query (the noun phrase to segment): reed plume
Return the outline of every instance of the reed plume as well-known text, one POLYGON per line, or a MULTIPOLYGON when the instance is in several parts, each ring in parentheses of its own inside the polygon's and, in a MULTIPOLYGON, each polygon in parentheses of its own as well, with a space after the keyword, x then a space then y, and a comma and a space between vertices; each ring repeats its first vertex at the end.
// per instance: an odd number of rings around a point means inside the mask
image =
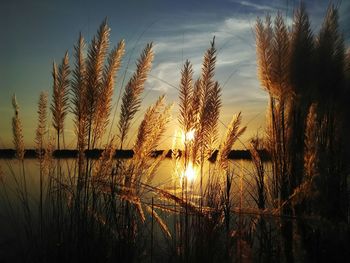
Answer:
POLYGON ((199 124, 198 135, 204 140, 203 143, 204 147, 208 147, 209 133, 210 126, 215 126, 218 119, 214 117, 215 116, 218 116, 220 105, 221 107, 220 96, 220 89, 218 83, 213 80, 215 72, 216 55, 215 40, 215 36, 211 42, 211 46, 205 53, 202 65, 202 72, 199 85, 200 85, 202 90, 201 97, 199 115, 199 124), (215 112, 212 117, 210 110, 215 112), (211 119, 213 117, 215 118, 211 119))
POLYGON ((193 113, 197 115, 197 120, 195 124, 195 139, 192 154, 194 162, 198 162, 197 158, 200 157, 200 162, 203 162, 204 158, 211 154, 208 151, 211 146, 212 141, 211 140, 216 138, 217 124, 221 105, 220 94, 220 89, 218 83, 214 81, 214 78, 216 58, 215 37, 214 37, 209 48, 205 53, 202 65, 202 71, 200 79, 195 84, 193 100, 193 113), (197 98, 194 96, 200 96, 197 98))
POLYGON ((12 100, 12 104, 14 111, 15 115, 12 120, 13 143, 15 148, 16 154, 16 158, 20 161, 21 165, 21 172, 22 180, 21 182, 15 179, 18 189, 19 199, 23 208, 25 222, 24 222, 26 234, 30 237, 32 236, 31 213, 29 203, 27 187, 27 182, 25 170, 24 159, 25 149, 23 135, 22 124, 21 120, 19 116, 19 106, 16 99, 16 95, 13 95, 12 100))
POLYGON ((247 127, 240 127, 241 125, 241 119, 242 121, 241 113, 236 114, 238 115, 234 115, 227 129, 226 134, 224 138, 224 140, 219 147, 218 160, 217 160, 220 166, 225 170, 228 168, 228 155, 232 149, 233 145, 241 135, 245 132, 246 128, 247 127))
POLYGON ((86 61, 84 56, 85 46, 85 42, 83 37, 80 33, 77 45, 74 46, 75 54, 74 52, 75 60, 75 67, 73 71, 73 79, 71 85, 71 95, 72 93, 71 102, 72 106, 71 110, 74 116, 75 132, 77 139, 77 147, 80 155, 82 154, 86 146, 87 134, 87 103, 86 96, 87 86, 86 65, 86 61))
POLYGON ((328 9, 328 10, 316 41, 316 54, 317 66, 316 68, 318 79, 317 99, 328 108, 330 107, 329 103, 333 103, 333 101, 342 96, 342 84, 345 77, 344 70, 346 66, 345 61, 346 60, 344 39, 342 34, 339 29, 338 12, 332 4, 328 9))
POLYGON ((273 55, 273 51, 271 43, 273 38, 273 31, 271 23, 271 18, 268 14, 265 19, 265 23, 259 18, 257 21, 255 29, 256 35, 256 51, 257 55, 258 73, 258 77, 261 83, 262 87, 264 87, 270 94, 274 93, 271 86, 271 80, 270 76, 272 60, 273 55))
MULTIPOLYGON (((130 167, 132 172, 130 181, 134 185, 137 181, 137 185, 143 180, 150 180, 150 176, 143 178, 141 177, 150 173, 152 168, 152 164, 149 164, 149 159, 154 151, 158 145, 162 136, 165 132, 166 126, 170 120, 170 113, 172 105, 165 106, 164 101, 164 96, 160 96, 154 105, 149 107, 146 111, 144 118, 141 123, 139 127, 136 141, 134 147, 133 146, 134 156, 133 161, 130 167)), ((136 192, 140 192, 139 188, 136 192)))
POLYGON ((97 107, 97 111, 94 126, 94 133, 96 137, 95 139, 96 141, 101 138, 105 131, 107 126, 109 123, 109 119, 114 88, 116 74, 120 67, 122 58, 125 51, 125 43, 122 39, 118 44, 111 52, 109 56, 107 65, 105 65, 104 70, 102 85, 99 92, 100 96, 98 98, 97 107))
POLYGON ((151 68, 152 61, 154 56, 152 49, 152 43, 147 44, 140 57, 137 63, 137 67, 136 71, 131 78, 125 88, 124 93, 122 97, 122 102, 119 122, 118 123, 118 127, 120 142, 120 147, 122 150, 128 132, 130 128, 131 121, 136 113, 140 109, 141 100, 140 96, 144 89, 144 84, 147 78, 147 75, 151 68))
POLYGON ((216 54, 215 41, 215 37, 214 37, 210 44, 211 44, 211 47, 205 53, 202 65, 202 73, 200 79, 204 92, 203 96, 205 97, 206 94, 209 93, 212 88, 214 84, 213 79, 215 72, 216 54))
POLYGON ((39 159, 42 159, 43 155, 44 143, 44 137, 46 133, 47 110, 48 98, 48 94, 45 92, 41 92, 40 95, 38 105, 38 112, 37 110, 38 116, 38 125, 36 130, 36 134, 35 141, 36 147, 39 157, 39 159))
POLYGON ((18 160, 23 161, 25 150, 23 135, 23 131, 22 124, 21 120, 19 116, 19 106, 15 95, 13 95, 12 100, 12 104, 14 111, 14 116, 12 119, 12 121, 13 143, 16 151, 16 156, 18 160))
POLYGON ((53 79, 53 95, 51 107, 51 110, 53 118, 53 126, 56 131, 57 137, 57 149, 60 149, 60 137, 63 132, 64 126, 64 121, 66 116, 68 112, 68 103, 69 81, 69 73, 70 75, 69 64, 68 53, 66 52, 61 64, 58 69, 55 63, 53 65, 53 73, 52 71, 53 79))
POLYGON ((290 52, 290 73, 289 73, 292 92, 293 95, 290 100, 290 106, 288 119, 289 127, 288 149, 287 152, 292 153, 289 157, 288 165, 289 181, 285 181, 286 191, 283 190, 282 197, 285 200, 303 180, 304 158, 304 148, 306 121, 308 111, 311 101, 311 97, 314 92, 314 40, 307 12, 303 4, 302 4, 295 14, 293 19, 293 23, 291 35, 290 52))
POLYGON ((113 160, 115 152, 115 148, 113 139, 107 145, 103 151, 100 158, 99 159, 96 163, 94 167, 94 174, 93 181, 95 188, 100 183, 107 181, 108 177, 112 174, 113 166, 113 160))
POLYGON ((221 101, 221 89, 218 82, 215 82, 213 87, 209 94, 208 95, 208 101, 207 99, 206 104, 204 107, 204 113, 207 117, 205 121, 206 123, 207 128, 205 132, 205 136, 207 137, 207 144, 208 156, 209 158, 212 154, 213 149, 218 137, 218 124, 221 106, 222 106, 221 101))
POLYGON ((271 67, 270 77, 271 85, 271 91, 273 95, 279 98, 281 103, 284 103, 285 97, 290 95, 289 70, 290 50, 290 43, 288 31, 281 13, 278 13, 274 21, 273 34, 272 42, 271 44, 272 48, 271 67))
POLYGON ((190 131, 193 127, 194 123, 194 115, 192 111, 192 105, 191 103, 193 99, 193 86, 192 81, 193 75, 193 71, 191 63, 187 59, 181 72, 181 79, 179 93, 180 105, 179 103, 180 111, 178 120, 180 125, 182 129, 185 134, 190 131))
POLYGON ((312 91, 313 67, 313 59, 314 41, 311 29, 309 18, 304 5, 302 3, 299 9, 298 8, 294 15, 291 36, 290 53, 291 51, 290 64, 290 82, 292 86, 293 92, 297 96, 306 95, 306 97, 309 96, 312 91))
POLYGON ((203 91, 200 79, 197 79, 194 84, 192 100, 191 101, 191 105, 193 118, 193 122, 195 127, 196 128, 198 124, 197 124, 199 120, 199 115, 201 104, 201 99, 203 96, 203 91))
POLYGON ((150 156, 151 153, 157 146, 161 137, 165 131, 165 128, 170 119, 170 115, 171 105, 165 107, 165 96, 163 95, 158 98, 158 99, 153 106, 151 106, 147 109, 143 119, 139 127, 136 142, 133 148, 135 155, 141 160, 145 158, 150 156))
POLYGON ((100 26, 96 36, 94 36, 89 47, 86 65, 86 92, 87 132, 87 148, 90 149, 93 145, 95 141, 95 134, 93 134, 94 122, 96 121, 98 109, 98 101, 100 97, 105 95, 100 93, 102 89, 103 81, 104 69, 104 65, 109 45, 109 41, 110 29, 107 25, 107 21, 106 18, 100 26))
POLYGON ((317 122, 319 158, 318 167, 319 176, 316 184, 321 193, 318 200, 319 202, 325 204, 319 209, 321 215, 329 219, 336 221, 346 221, 348 209, 343 209, 350 206, 347 197, 347 169, 348 157, 344 146, 346 142, 348 117, 345 108, 348 108, 348 103, 343 98, 347 93, 344 83, 346 79, 346 57, 343 37, 339 29, 338 12, 332 4, 327 11, 327 13, 316 41, 317 75, 317 89, 316 93, 317 105, 317 122))

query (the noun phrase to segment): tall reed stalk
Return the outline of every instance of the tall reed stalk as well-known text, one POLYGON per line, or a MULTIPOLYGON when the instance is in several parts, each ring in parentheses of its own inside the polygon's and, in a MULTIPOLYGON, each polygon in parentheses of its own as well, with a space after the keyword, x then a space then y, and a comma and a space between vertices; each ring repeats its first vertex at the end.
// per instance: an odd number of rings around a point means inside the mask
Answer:
POLYGON ((44 152, 46 148, 45 145, 45 136, 47 132, 47 112, 48 96, 46 92, 41 92, 40 94, 37 113, 38 113, 38 125, 36 131, 35 144, 36 142, 36 150, 38 155, 39 163, 39 177, 40 175, 39 182, 40 186, 39 187, 40 194, 39 199, 39 210, 40 224, 39 222, 40 228, 40 247, 43 243, 43 182, 46 169, 45 164, 45 159, 44 152))

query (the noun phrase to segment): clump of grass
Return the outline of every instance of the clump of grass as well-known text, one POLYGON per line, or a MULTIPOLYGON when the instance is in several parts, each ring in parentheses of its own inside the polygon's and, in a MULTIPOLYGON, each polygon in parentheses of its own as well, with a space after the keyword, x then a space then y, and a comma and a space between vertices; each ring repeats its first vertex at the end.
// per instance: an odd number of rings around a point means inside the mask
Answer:
MULTIPOLYGON (((342 108, 343 101, 338 97, 345 92, 343 83, 346 70, 344 41, 339 31, 337 10, 333 5, 329 7, 318 36, 314 35, 311 29, 309 17, 303 4, 294 14, 292 29, 288 30, 284 23, 282 15, 278 14, 272 27, 271 17, 267 16, 264 24, 260 19, 256 24, 258 75, 262 85, 270 95, 268 123, 268 149, 272 159, 274 203, 282 215, 282 225, 281 229, 284 242, 284 253, 287 261, 293 261, 294 224, 289 220, 284 220, 283 215, 301 217, 305 214, 310 213, 322 214, 326 218, 337 221, 336 217, 345 219, 342 208, 336 211, 328 206, 336 199, 345 201, 344 188, 339 186, 346 181, 345 175, 347 168, 341 165, 344 161, 344 152, 334 150, 344 143, 342 134, 346 129, 344 125, 344 115, 339 115, 336 109, 342 108), (316 205, 312 200, 319 199, 309 193, 317 185, 322 201, 316 205), (332 197, 328 196, 329 191, 335 194, 332 197), (328 187, 332 184, 332 190, 328 187)), ((305 231, 310 227, 302 220, 297 219, 297 225, 303 238, 309 235, 305 231)), ((305 249, 310 252, 309 242, 305 241, 305 249)), ((344 203, 342 207, 349 206, 344 203)))
MULTIPOLYGON (((234 115, 220 144, 218 140, 218 129, 221 106, 221 88, 215 77, 216 51, 214 38, 204 56, 200 77, 194 82, 192 64, 187 59, 181 72, 179 114, 178 120, 183 133, 182 153, 174 153, 179 170, 170 188, 156 185, 154 180, 157 169, 167 153, 153 159, 154 151, 159 145, 169 122, 172 105, 166 105, 165 96, 160 96, 145 112, 132 147, 133 157, 127 160, 115 159, 115 150, 126 148, 126 139, 130 137, 132 121, 140 110, 141 98, 154 56, 152 43, 146 45, 136 65, 136 70, 125 87, 116 134, 104 141, 107 126, 114 126, 109 120, 116 77, 125 51, 125 44, 122 39, 109 53, 110 30, 105 19, 87 49, 81 34, 75 47, 75 62, 71 81, 67 52, 58 68, 55 64, 53 69, 52 124, 56 133, 57 149, 61 148, 61 137, 64 133, 64 123, 70 110, 73 118, 79 155, 72 165, 58 161, 54 165, 52 153, 54 147, 46 126, 47 116, 47 95, 41 92, 38 105, 38 123, 35 140, 40 168, 39 233, 33 225, 34 210, 30 209, 30 197, 27 193, 24 160, 24 145, 18 106, 14 98, 13 134, 17 157, 22 163, 22 182, 17 182, 19 196, 24 212, 26 236, 33 246, 28 249, 31 261, 127 261, 132 262, 158 259, 167 255, 174 261, 229 261, 233 258, 241 260, 252 255, 251 248, 257 252, 259 261, 270 261, 283 258, 289 263, 294 260, 296 229, 306 245, 318 232, 325 241, 329 238, 322 234, 318 226, 311 226, 301 217, 312 213, 323 216, 333 223, 342 218, 347 207, 346 198, 348 173, 341 147, 346 130, 345 116, 336 114, 341 107, 337 105, 338 95, 329 91, 334 77, 337 91, 343 95, 350 56, 345 57, 342 40, 338 31, 336 11, 331 7, 318 37, 313 36, 305 9, 301 8, 295 15, 292 29, 288 30, 280 13, 273 21, 268 15, 265 22, 258 20, 256 27, 257 38, 258 74, 262 85, 269 95, 267 149, 271 155, 272 179, 260 155, 260 140, 253 140, 250 149, 254 170, 251 188, 246 189, 255 203, 251 209, 243 208, 244 198, 243 183, 245 179, 242 166, 240 175, 233 169, 228 157, 233 145, 246 130, 242 125, 241 113, 234 115), (85 158, 85 151, 103 145, 104 149, 99 160, 85 158), (171 244, 171 250, 156 249, 156 244, 171 244), (218 147, 216 163, 210 163, 208 159, 218 147), (315 204, 323 195, 330 200, 329 204, 315 204), (334 216, 330 206, 339 203, 341 208, 334 216), (324 73, 321 80, 315 81, 314 70, 324 73), (166 242, 161 243, 156 227, 163 232, 166 242), (198 172, 199 181, 191 181, 189 175, 198 172), (175 220, 173 230, 169 227, 170 217, 175 220), (333 197, 328 196, 331 189, 337 190, 333 197), (284 258, 280 254, 280 242, 284 251, 284 258), (311 196, 310 189, 320 192, 311 196), (266 215, 278 219, 267 220, 266 215), (312 61, 322 61, 314 66, 312 61), (282 234, 282 239, 276 238, 277 234, 282 234)), ((306 247, 310 259, 317 259, 315 247, 306 247)))
POLYGON ((217 255, 221 249, 211 241, 222 237, 223 228, 226 235, 226 247, 223 259, 233 251, 229 240, 230 224, 230 211, 232 203, 231 190, 231 179, 228 162, 228 155, 237 139, 244 133, 245 127, 241 128, 241 115, 234 116, 219 149, 217 161, 213 168, 206 172, 204 167, 209 166, 208 159, 217 145, 219 116, 221 107, 221 89, 219 83, 214 80, 216 57, 215 38, 205 53, 202 66, 202 71, 198 80, 193 83, 193 72, 191 63, 186 61, 181 72, 181 77, 179 93, 180 106, 179 122, 182 135, 182 144, 178 146, 183 147, 181 159, 176 161, 176 167, 182 171, 180 177, 181 195, 178 197, 175 191, 177 187, 175 182, 174 188, 175 195, 167 194, 167 198, 174 201, 179 207, 179 211, 185 215, 179 217, 179 226, 175 238, 176 254, 180 260, 218 260, 223 258, 217 255), (198 181, 194 183, 187 173, 195 173, 198 172, 198 181), (194 184, 198 184, 198 201, 193 201, 197 193, 194 184), (207 178, 205 184, 203 177, 207 178))

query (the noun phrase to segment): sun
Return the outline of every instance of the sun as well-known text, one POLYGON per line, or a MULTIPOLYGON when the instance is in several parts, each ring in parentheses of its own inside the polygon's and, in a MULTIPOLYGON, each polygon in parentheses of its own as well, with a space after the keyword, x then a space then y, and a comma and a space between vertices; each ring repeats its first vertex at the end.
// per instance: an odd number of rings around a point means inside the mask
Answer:
POLYGON ((190 162, 182 173, 182 178, 186 178, 188 182, 194 182, 197 176, 197 169, 193 166, 194 165, 190 162))
POLYGON ((182 131, 181 134, 181 140, 183 144, 193 141, 195 137, 195 131, 196 130, 192 129, 187 132, 182 131))

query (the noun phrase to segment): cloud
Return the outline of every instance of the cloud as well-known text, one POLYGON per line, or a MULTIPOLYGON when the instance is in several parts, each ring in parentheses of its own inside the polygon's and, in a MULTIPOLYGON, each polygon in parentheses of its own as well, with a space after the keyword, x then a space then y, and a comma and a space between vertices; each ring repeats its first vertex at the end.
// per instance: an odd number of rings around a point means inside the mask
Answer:
POLYGON ((180 71, 176 69, 178 69, 178 63, 172 62, 162 62, 164 63, 160 63, 154 67, 147 80, 147 87, 151 90, 170 94, 171 90, 175 90, 176 92, 177 84, 173 82, 180 78, 180 71))
MULTIPOLYGON (((255 49, 255 42, 253 28, 256 19, 255 15, 234 15, 214 22, 210 21, 201 21, 198 25, 194 24, 190 27, 187 24, 178 25, 178 31, 172 31, 170 35, 162 35, 154 38, 156 59, 157 64, 153 68, 150 77, 147 82, 149 89, 162 92, 166 92, 169 96, 177 97, 177 90, 180 80, 180 74, 183 62, 188 59, 192 62, 195 73, 195 79, 199 76, 204 53, 209 46, 213 36, 216 37, 217 56, 216 73, 215 77, 220 83, 223 90, 223 103, 230 105, 234 104, 238 107, 246 101, 253 102, 249 105, 256 105, 258 108, 266 98, 262 96, 256 76, 255 49), (192 27, 202 29, 196 32, 188 29, 192 27), (254 104, 255 99, 258 103, 254 104)), ((164 24, 161 29, 164 31, 164 24)), ((228 106, 228 108, 223 111, 230 110, 228 106)))
POLYGON ((238 1, 232 0, 231 2, 237 3, 243 6, 250 7, 260 11, 262 10, 265 11, 270 11, 275 9, 271 6, 264 5, 250 2, 248 1, 238 1))

